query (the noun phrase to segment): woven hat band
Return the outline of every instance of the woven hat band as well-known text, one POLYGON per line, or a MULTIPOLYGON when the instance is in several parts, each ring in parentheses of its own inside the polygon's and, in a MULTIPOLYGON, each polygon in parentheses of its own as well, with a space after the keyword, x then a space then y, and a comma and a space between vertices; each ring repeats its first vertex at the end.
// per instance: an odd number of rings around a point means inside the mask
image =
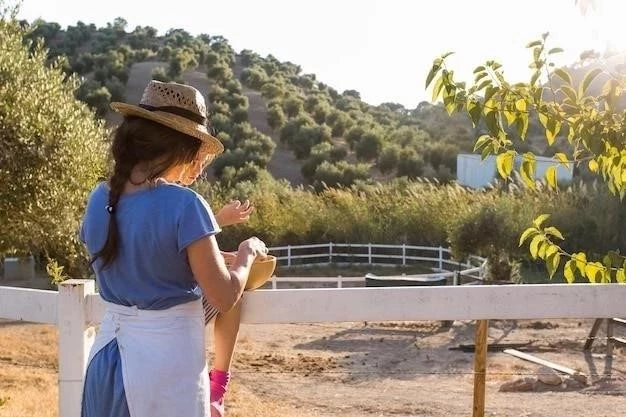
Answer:
POLYGON ((198 124, 206 126, 207 121, 206 117, 193 112, 189 110, 174 106, 153 106, 140 103, 138 106, 147 110, 152 111, 160 111, 169 113, 177 115, 183 117, 192 121, 198 124))

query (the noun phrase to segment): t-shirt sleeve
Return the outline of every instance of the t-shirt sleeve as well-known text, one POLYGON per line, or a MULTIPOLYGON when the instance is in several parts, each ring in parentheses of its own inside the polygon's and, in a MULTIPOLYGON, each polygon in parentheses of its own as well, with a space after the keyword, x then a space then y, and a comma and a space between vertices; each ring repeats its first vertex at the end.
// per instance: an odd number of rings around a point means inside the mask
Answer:
POLYGON ((216 219, 208 203, 200 196, 196 195, 184 208, 179 220, 178 229, 178 249, 180 253, 189 245, 197 240, 207 236, 215 235, 221 231, 216 219))

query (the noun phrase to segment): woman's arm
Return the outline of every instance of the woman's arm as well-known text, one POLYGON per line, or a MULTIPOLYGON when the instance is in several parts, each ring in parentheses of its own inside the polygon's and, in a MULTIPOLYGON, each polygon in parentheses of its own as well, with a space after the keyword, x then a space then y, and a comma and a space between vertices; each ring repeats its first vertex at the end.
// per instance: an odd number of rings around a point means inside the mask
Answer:
POLYGON ((192 243, 186 248, 189 263, 195 279, 198 283, 209 303, 222 312, 230 310, 240 297, 244 291, 251 265, 257 256, 264 255, 267 251, 265 244, 256 237, 245 240, 240 244, 229 271, 226 265, 225 261, 214 236, 206 236, 192 243))

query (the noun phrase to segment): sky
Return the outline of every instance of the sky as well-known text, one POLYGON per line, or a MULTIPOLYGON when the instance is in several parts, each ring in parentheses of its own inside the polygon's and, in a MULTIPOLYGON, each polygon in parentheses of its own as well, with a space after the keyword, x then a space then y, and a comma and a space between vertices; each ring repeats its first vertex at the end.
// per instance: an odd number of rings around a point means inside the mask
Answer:
POLYGON ((573 63, 584 50, 626 49, 626 0, 412 0, 231 0, 177 1, 113 0, 100 1, 82 0, 22 0, 18 17, 32 21, 37 18, 59 23, 63 28, 81 21, 101 27, 121 16, 127 21, 129 31, 138 26, 152 26, 162 34, 170 28, 182 28, 194 35, 202 33, 224 36, 237 52, 247 48, 263 56, 271 54, 281 61, 290 61, 301 66, 304 73, 315 73, 318 80, 340 91, 351 89, 359 91, 363 100, 375 105, 385 102, 396 102, 413 109, 422 100, 430 101, 430 93, 424 88, 424 81, 434 58, 449 50, 455 52, 448 60, 448 69, 454 69, 460 80, 470 80, 473 68, 492 58, 503 64, 505 75, 514 82, 529 80, 532 71, 527 67, 532 56, 524 45, 549 31, 549 46, 566 49, 556 60, 557 65, 573 63))

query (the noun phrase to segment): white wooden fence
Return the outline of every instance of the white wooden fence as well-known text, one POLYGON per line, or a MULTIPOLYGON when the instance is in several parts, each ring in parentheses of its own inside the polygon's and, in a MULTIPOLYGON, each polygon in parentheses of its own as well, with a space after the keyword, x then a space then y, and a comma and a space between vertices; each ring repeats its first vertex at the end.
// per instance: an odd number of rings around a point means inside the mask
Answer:
MULTIPOLYGON (((334 264, 340 266, 359 264, 364 264, 381 267, 404 266, 418 263, 431 268, 434 272, 407 276, 403 275, 389 278, 403 278, 409 280, 413 278, 450 278, 452 285, 460 284, 463 277, 472 280, 480 280, 484 278, 486 262, 484 258, 472 255, 462 262, 452 258, 451 250, 440 246, 435 247, 408 245, 404 244, 399 245, 369 243, 365 244, 337 243, 329 243, 302 245, 289 245, 269 248, 271 253, 276 256, 279 265, 290 267, 299 266, 303 267, 334 264)), ((279 283, 315 282, 322 283, 334 283, 338 288, 342 288, 344 282, 365 282, 366 276, 354 277, 339 276, 335 277, 299 277, 295 276, 283 277, 274 276, 271 281, 272 289, 277 289, 279 283)))
MULTIPOLYGON (((626 317, 626 285, 612 284, 554 284, 550 285, 462 286, 369 288, 258 290, 247 294, 244 300, 242 322, 247 323, 284 323, 374 321, 469 320, 506 319, 597 318, 626 317)), ((0 318, 58 325, 59 331, 59 417, 79 417, 81 392, 87 357, 95 335, 94 326, 100 322, 105 306, 94 290, 94 282, 89 280, 70 280, 61 284, 58 292, 7 287, 0 287, 0 318)))

